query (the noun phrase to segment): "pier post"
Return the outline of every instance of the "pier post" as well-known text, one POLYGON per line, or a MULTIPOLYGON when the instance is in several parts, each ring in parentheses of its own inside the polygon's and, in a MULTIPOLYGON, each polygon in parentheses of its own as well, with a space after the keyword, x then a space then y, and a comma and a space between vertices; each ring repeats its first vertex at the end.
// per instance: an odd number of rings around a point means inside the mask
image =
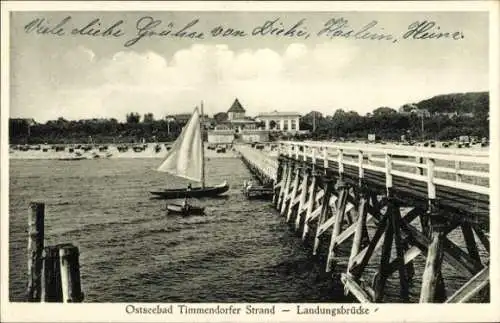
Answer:
POLYGON ((295 175, 294 180, 292 184, 292 190, 289 196, 289 200, 287 213, 286 220, 287 224, 290 221, 294 207, 294 203, 297 195, 297 191, 299 186, 300 168, 301 167, 296 167, 295 170, 295 175))
POLYGON ((325 272, 329 272, 332 270, 335 257, 335 248, 337 244, 336 240, 340 233, 342 224, 345 214, 347 203, 347 198, 349 193, 349 189, 346 183, 339 176, 336 186, 338 193, 338 197, 336 213, 332 215, 335 217, 328 252, 326 268, 325 272))
POLYGON ((363 184, 360 184, 361 188, 360 187, 359 197, 360 199, 358 209, 358 216, 354 238, 349 259, 348 263, 347 272, 349 272, 353 264, 354 257, 360 252, 363 238, 365 233, 366 227, 367 208, 366 207, 367 202, 366 189, 363 184))
POLYGON ((276 206, 278 202, 280 193, 282 189, 282 182, 286 172, 284 162, 280 161, 278 161, 278 165, 276 173, 276 180, 273 186, 273 198, 272 202, 274 206, 276 206))
POLYGON ((63 300, 61 282, 60 266, 59 255, 59 246, 48 246, 44 248, 43 255, 42 289, 42 302, 62 302, 63 300))
POLYGON ((400 226, 401 218, 400 207, 396 203, 392 197, 393 196, 389 196, 388 205, 388 212, 390 209, 391 222, 393 229, 394 244, 396 251, 396 256, 395 263, 399 270, 400 291, 401 299, 405 302, 409 302, 409 281, 408 272, 410 267, 405 266, 405 261, 404 257, 405 253, 405 246, 402 241, 401 234, 401 224, 400 226))
POLYGON ((283 167, 281 179, 279 185, 277 197, 275 206, 276 206, 277 210, 281 204, 284 191, 284 188, 286 180, 288 175, 289 167, 288 163, 286 160, 282 159, 280 163, 281 164, 283 164, 283 167))
POLYGON ((64 303, 70 302, 73 303, 83 301, 83 294, 81 289, 79 259, 79 251, 77 247, 72 245, 64 245, 59 248, 59 254, 61 278, 61 282, 63 298, 64 303))
POLYGON ((443 256, 443 247, 444 233, 440 225, 432 225, 431 242, 428 248, 426 262, 422 279, 422 284, 420 298, 420 303, 439 302, 444 300, 443 297, 444 286, 439 285, 443 285, 441 272, 441 268, 443 256))
POLYGON ((30 202, 30 211, 28 217, 28 234, 29 234, 27 251, 28 255, 28 274, 27 297, 27 301, 32 302, 39 302, 41 299, 41 287, 42 265, 42 256, 44 245, 44 223, 45 207, 44 203, 34 202, 30 202))
POLYGON ((288 164, 288 171, 285 184, 284 187, 282 199, 280 207, 280 214, 283 215, 286 208, 288 198, 292 179, 292 175, 294 171, 295 165, 293 165, 290 161, 288 164))
POLYGON ((302 241, 305 241, 308 233, 309 231, 309 220, 311 216, 314 209, 316 197, 316 191, 317 175, 313 170, 311 175, 312 179, 310 184, 308 198, 307 203, 306 212, 303 229, 302 237, 302 241))
MULTIPOLYGON (((388 220, 385 224, 385 236, 383 242, 382 250, 379 268, 378 272, 374 275, 372 287, 375 293, 374 300, 376 302, 381 302, 383 299, 385 287, 387 279, 387 269, 389 266, 392 246, 394 233, 392 223, 390 220, 391 214, 387 213, 388 220)), ((387 212, 391 211, 388 208, 387 212)))
POLYGON ((320 234, 321 226, 326 218, 329 207, 329 203, 331 195, 332 187, 332 183, 330 179, 323 178, 324 188, 324 193, 321 206, 321 211, 318 219, 315 238, 314 242, 313 251, 313 255, 317 255, 317 250, 319 246, 320 240, 319 238, 320 234))
POLYGON ((479 253, 472 228, 470 224, 468 223, 462 223, 461 226, 462 231, 465 243, 470 256, 472 259, 480 263, 481 259, 479 253))
POLYGON ((304 170, 303 175, 303 179, 301 183, 301 190, 299 204, 295 221, 295 229, 298 230, 300 229, 300 225, 302 221, 301 220, 306 217, 301 215, 305 213, 304 212, 307 194, 307 188, 309 180, 309 169, 305 167, 304 170))

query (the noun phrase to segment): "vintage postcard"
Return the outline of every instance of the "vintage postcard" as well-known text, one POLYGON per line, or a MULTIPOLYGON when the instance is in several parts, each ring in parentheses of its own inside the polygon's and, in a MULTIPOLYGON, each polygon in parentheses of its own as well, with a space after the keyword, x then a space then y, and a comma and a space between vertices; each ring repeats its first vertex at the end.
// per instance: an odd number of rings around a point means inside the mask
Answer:
POLYGON ((164 2, 67 2, 2 2, 1 217, 1 320, 7 322, 193 322, 252 322, 367 321, 372 322, 499 321, 498 216, 498 60, 499 2, 164 2))

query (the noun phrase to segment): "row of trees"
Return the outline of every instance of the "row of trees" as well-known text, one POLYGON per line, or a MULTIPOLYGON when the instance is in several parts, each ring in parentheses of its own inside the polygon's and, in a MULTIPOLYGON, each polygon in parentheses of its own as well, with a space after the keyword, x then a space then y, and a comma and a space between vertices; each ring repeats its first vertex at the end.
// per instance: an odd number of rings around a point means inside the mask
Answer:
POLYGON ((342 137, 347 138, 367 138, 367 134, 375 134, 384 139, 397 140, 403 135, 412 140, 422 139, 449 140, 464 135, 483 137, 489 137, 489 92, 474 92, 472 93, 462 93, 439 95, 416 103, 403 105, 400 109, 401 113, 388 107, 380 107, 365 116, 360 116, 357 112, 339 109, 331 116, 323 116, 318 112, 312 112, 301 118, 301 129, 314 130, 313 137, 320 138, 342 137), (451 117, 445 113, 456 113, 457 115, 451 117), (412 109, 416 113, 411 113, 412 109))
POLYGON ((10 142, 14 144, 19 144, 30 143, 34 144, 47 143, 87 143, 90 139, 94 142, 103 143, 108 142, 137 142, 144 138, 148 140, 170 141, 175 139, 179 134, 184 124, 171 119, 155 120, 150 113, 151 118, 144 118, 141 123, 138 113, 127 114, 127 121, 122 123, 113 118, 109 119, 87 120, 70 121, 60 118, 54 121, 49 121, 44 124, 37 124, 29 126, 22 120, 11 119, 10 129, 10 142))
POLYGON ((311 112, 301 119, 301 129, 313 130, 313 125, 315 122, 316 128, 312 135, 314 139, 345 138, 366 139, 369 134, 375 134, 381 138, 388 140, 399 140, 403 134, 410 140, 432 139, 437 140, 450 140, 461 135, 465 135, 483 137, 489 137, 489 124, 487 119, 480 116, 468 117, 462 116, 450 117, 442 115, 435 115, 427 117, 415 114, 402 114, 394 112, 374 113, 368 116, 361 116, 353 111, 346 112, 342 110, 337 110, 334 115, 325 117, 316 113, 315 121, 311 112))

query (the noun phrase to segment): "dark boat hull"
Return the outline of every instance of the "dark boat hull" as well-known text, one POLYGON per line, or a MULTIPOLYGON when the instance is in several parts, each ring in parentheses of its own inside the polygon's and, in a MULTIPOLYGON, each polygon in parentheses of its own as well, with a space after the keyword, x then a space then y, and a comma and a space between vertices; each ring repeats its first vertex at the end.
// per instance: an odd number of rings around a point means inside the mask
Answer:
POLYGON ((229 186, 226 182, 222 185, 210 187, 195 187, 190 190, 184 189, 168 189, 161 191, 151 191, 150 193, 154 195, 154 198, 159 199, 176 199, 189 197, 190 198, 215 197, 221 195, 229 190, 229 186))
POLYGON ((204 215, 204 209, 203 207, 199 207, 188 205, 185 206, 177 204, 167 204, 167 214, 180 214, 184 216, 195 215, 204 215))
POLYGON ((272 199, 274 193, 272 187, 256 186, 248 188, 249 187, 244 187, 243 192, 247 199, 259 199, 268 200, 272 199))

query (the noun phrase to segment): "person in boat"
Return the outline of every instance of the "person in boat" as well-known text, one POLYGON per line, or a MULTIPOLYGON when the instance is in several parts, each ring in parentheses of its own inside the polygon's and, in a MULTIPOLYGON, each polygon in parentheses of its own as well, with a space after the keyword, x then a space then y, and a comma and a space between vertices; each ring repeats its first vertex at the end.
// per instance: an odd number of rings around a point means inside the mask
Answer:
MULTIPOLYGON (((182 206, 184 209, 188 209, 189 208, 188 199, 188 194, 186 194, 186 196, 182 203, 182 206)), ((189 192, 192 190, 192 187, 191 183, 188 183, 188 185, 186 191, 189 192)))

